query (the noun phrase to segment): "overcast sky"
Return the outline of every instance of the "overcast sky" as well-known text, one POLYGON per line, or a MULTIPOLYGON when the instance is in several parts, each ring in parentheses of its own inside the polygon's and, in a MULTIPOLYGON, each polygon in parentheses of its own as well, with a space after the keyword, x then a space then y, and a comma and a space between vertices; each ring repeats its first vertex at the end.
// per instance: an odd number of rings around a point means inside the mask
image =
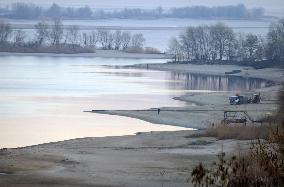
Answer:
POLYGON ((284 11, 284 0, 55 0, 15 0, 0 0, 1 4, 7 4, 15 2, 30 2, 43 5, 50 5, 53 1, 64 6, 74 6, 78 7, 79 6, 88 5, 94 8, 120 8, 131 7, 150 8, 160 6, 167 8, 172 7, 188 6, 195 5, 202 5, 213 6, 228 5, 241 3, 245 4, 248 8, 258 7, 262 7, 266 9, 271 10, 284 11))

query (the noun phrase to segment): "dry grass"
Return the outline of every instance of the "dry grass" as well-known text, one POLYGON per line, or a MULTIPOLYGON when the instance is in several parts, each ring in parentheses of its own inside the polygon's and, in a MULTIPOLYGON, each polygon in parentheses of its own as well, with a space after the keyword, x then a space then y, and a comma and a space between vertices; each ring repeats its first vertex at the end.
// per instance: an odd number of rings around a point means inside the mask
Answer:
POLYGON ((241 125, 233 125, 235 126, 230 125, 220 124, 215 127, 207 129, 204 133, 201 134, 201 136, 215 137, 219 139, 233 139, 244 140, 263 139, 267 139, 269 135, 269 129, 271 129, 272 128, 268 125, 263 125, 259 126, 253 125, 249 125, 245 126, 241 125))
POLYGON ((258 140, 253 142, 250 149, 246 152, 240 152, 238 156, 234 156, 230 158, 225 157, 225 153, 220 154, 217 162, 214 162, 210 168, 205 168, 202 163, 194 168, 191 174, 192 177, 191 182, 196 186, 202 186, 214 187, 218 186, 227 187, 267 187, 265 186, 277 187, 284 186, 284 122, 282 125, 278 125, 277 128, 273 128, 269 129, 269 135, 267 140, 258 140))
POLYGON ((284 110, 284 93, 282 90, 279 95, 279 110, 275 118, 276 123, 264 126, 236 126, 220 125, 214 128, 208 130, 202 135, 214 136, 222 139, 226 138, 245 139, 258 139, 252 142, 251 148, 245 152, 241 153, 237 156, 233 156, 232 158, 225 158, 225 153, 222 153, 219 157, 218 162, 212 164, 211 168, 205 168, 202 163, 194 168, 191 174, 191 182, 196 186, 201 186, 214 187, 218 186, 227 187, 268 187, 266 186, 275 187, 280 187, 284 186, 284 118, 283 114, 284 110), (261 138, 265 140, 260 140, 261 138))
POLYGON ((158 49, 150 47, 144 47, 146 48, 138 47, 130 47, 124 50, 124 51, 128 53, 138 53, 153 54, 161 54, 161 50, 160 52, 158 49))
POLYGON ((144 53, 149 54, 161 54, 161 51, 155 48, 149 47, 145 47, 144 49, 144 53))

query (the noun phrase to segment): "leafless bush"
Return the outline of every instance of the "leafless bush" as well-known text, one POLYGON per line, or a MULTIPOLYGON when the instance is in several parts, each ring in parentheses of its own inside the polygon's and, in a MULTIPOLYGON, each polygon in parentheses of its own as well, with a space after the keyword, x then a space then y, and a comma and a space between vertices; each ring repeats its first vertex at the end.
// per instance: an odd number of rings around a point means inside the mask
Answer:
POLYGON ((144 49, 144 53, 149 54, 161 54, 161 51, 155 48, 149 47, 145 47, 144 49))
POLYGON ((247 138, 257 137, 258 139, 252 142, 250 150, 230 158, 226 158, 224 153, 218 156, 218 162, 213 164, 209 169, 205 168, 202 163, 194 168, 191 174, 191 181, 195 186, 218 187, 216 186, 227 187, 279 187, 284 186, 284 128, 283 111, 284 95, 282 90, 279 95, 279 102, 280 102, 278 115, 275 117, 277 122, 277 123, 268 126, 256 127, 238 127, 220 126, 205 132, 205 134, 220 137, 239 137, 239 136, 247 138), (261 137, 263 131, 268 133, 261 137))
POLYGON ((252 143, 250 151, 243 153, 239 153, 239 155, 228 158, 225 157, 225 153, 218 155, 218 162, 212 164, 212 167, 208 169, 204 167, 202 163, 194 168, 191 174, 192 177, 191 182, 196 186, 201 186, 214 187, 218 186, 227 187, 265 187, 269 186, 274 187, 279 187, 284 185, 284 123, 277 128, 272 130, 269 136, 268 140, 262 140, 258 139, 252 143))
POLYGON ((131 53, 144 53, 144 49, 140 47, 129 47, 123 51, 126 51, 124 52, 131 53))

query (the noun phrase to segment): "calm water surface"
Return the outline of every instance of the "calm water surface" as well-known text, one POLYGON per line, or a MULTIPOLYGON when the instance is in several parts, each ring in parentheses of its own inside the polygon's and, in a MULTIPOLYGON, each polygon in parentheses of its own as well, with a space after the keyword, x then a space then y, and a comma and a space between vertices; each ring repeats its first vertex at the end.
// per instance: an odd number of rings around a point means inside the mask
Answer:
POLYGON ((169 72, 132 69, 116 69, 102 65, 127 65, 139 63, 161 63, 165 60, 138 59, 113 59, 78 57, 43 57, 21 56, 1 56, 0 62, 0 147, 14 147, 31 145, 75 138, 127 135, 142 131, 173 130, 181 130, 185 128, 153 124, 135 119, 116 116, 84 113, 85 110, 100 109, 140 109, 155 108, 165 106, 173 106, 180 107, 191 104, 174 100, 171 98, 193 91, 217 91, 240 90, 250 90, 266 86, 268 82, 258 79, 246 79, 235 77, 206 76, 202 75, 173 73, 169 72))

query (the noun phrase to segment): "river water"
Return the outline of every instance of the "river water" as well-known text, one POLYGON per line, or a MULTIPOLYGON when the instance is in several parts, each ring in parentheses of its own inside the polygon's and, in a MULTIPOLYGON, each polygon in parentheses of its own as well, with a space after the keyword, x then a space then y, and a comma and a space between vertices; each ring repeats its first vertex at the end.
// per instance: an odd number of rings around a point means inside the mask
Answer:
POLYGON ((192 104, 178 101, 171 98, 190 92, 242 90, 251 90, 264 87, 269 83, 259 79, 246 79, 238 77, 207 76, 203 75, 137 69, 117 68, 104 65, 128 65, 140 63, 162 63, 166 60, 140 59, 120 59, 85 57, 67 57, 1 56, 0 61, 0 147, 15 147, 32 145, 76 138, 89 137, 117 136, 133 134, 137 132, 183 130, 184 128, 150 123, 135 119, 124 117, 99 114, 84 113, 83 111, 95 109, 144 109, 168 106, 181 107, 192 104))

